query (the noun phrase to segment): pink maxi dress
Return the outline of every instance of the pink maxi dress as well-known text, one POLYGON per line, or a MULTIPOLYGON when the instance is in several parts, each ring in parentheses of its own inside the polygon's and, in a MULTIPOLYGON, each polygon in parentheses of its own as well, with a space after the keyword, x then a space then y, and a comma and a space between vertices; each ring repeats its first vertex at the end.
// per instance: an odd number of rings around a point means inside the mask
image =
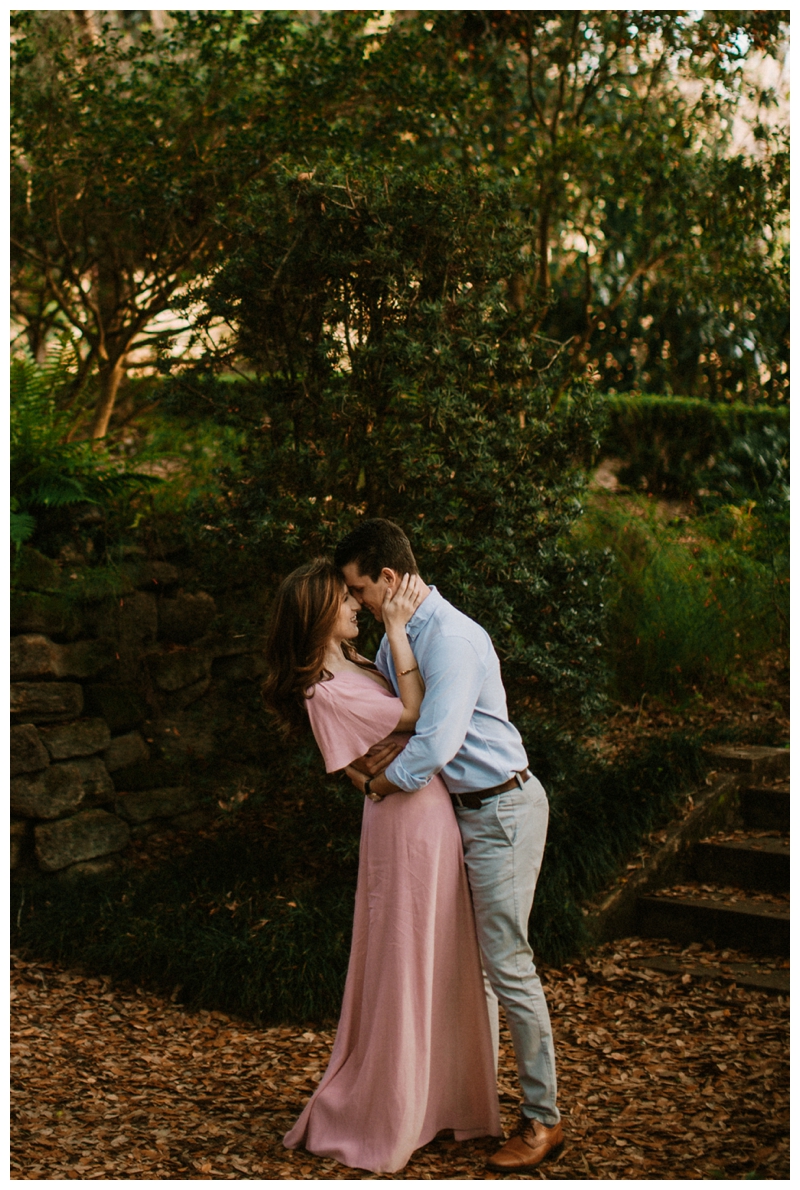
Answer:
MULTIPOLYGON (((403 1169, 413 1152, 444 1130, 453 1130, 456 1140, 502 1135, 493 1052, 476 935, 459 831, 446 787, 438 776, 418 792, 392 794, 379 803, 364 801, 352 944, 341 1013, 332 1054, 325 1075, 293 1128, 284 1136, 284 1145, 331 1157, 352 1168, 388 1173, 403 1169)), ((339 770, 393 732, 402 712, 402 702, 364 674, 344 670, 316 685, 307 705, 311 724, 328 772, 339 770)))

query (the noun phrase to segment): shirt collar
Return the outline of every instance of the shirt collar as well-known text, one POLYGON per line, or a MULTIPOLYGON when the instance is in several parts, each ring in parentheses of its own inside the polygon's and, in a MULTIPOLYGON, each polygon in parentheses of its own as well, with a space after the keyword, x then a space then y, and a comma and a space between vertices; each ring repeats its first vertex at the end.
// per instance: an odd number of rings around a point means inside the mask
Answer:
POLYGON ((430 593, 422 602, 406 625, 406 633, 410 640, 415 641, 421 630, 444 600, 435 585, 430 585, 430 593))

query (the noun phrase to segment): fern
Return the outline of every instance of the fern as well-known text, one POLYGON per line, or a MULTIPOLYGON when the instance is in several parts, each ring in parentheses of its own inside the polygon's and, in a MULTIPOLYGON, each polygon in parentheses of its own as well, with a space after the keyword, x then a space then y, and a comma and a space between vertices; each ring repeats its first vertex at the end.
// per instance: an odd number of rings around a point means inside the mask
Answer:
POLYGON ((159 481, 153 477, 126 470, 101 444, 66 441, 69 429, 67 414, 58 408, 58 397, 71 382, 78 365, 77 347, 71 337, 67 336, 49 348, 44 363, 35 362, 28 350, 12 361, 10 389, 11 420, 10 433, 11 477, 11 541, 17 546, 33 536, 46 510, 88 504, 107 507, 118 498, 134 489, 152 486, 159 481))
POLYGON ((21 545, 32 536, 36 526, 35 518, 27 513, 17 511, 17 501, 12 497, 11 506, 11 541, 15 547, 21 545))

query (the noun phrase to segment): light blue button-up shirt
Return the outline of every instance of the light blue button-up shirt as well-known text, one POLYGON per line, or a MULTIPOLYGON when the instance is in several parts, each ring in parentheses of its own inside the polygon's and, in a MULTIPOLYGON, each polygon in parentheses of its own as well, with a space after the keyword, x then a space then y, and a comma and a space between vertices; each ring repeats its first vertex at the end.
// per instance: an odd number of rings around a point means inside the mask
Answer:
MULTIPOLYGON (((439 772, 451 793, 476 791, 500 784, 527 767, 527 757, 519 732, 509 721, 497 654, 486 631, 444 599, 434 586, 405 628, 425 685, 425 693, 414 734, 401 754, 387 768, 386 777, 408 793, 423 787, 439 772)), ((398 691, 397 677, 387 637, 383 637, 376 658, 376 666, 398 691)))

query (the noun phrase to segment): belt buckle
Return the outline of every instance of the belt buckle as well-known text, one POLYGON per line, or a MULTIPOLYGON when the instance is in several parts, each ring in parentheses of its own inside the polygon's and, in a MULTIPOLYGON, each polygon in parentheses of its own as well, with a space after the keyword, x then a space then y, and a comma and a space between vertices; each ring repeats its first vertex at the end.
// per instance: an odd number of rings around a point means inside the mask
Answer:
POLYGON ((456 796, 459 796, 459 802, 462 807, 473 809, 481 808, 482 802, 480 795, 474 792, 467 792, 456 796))

